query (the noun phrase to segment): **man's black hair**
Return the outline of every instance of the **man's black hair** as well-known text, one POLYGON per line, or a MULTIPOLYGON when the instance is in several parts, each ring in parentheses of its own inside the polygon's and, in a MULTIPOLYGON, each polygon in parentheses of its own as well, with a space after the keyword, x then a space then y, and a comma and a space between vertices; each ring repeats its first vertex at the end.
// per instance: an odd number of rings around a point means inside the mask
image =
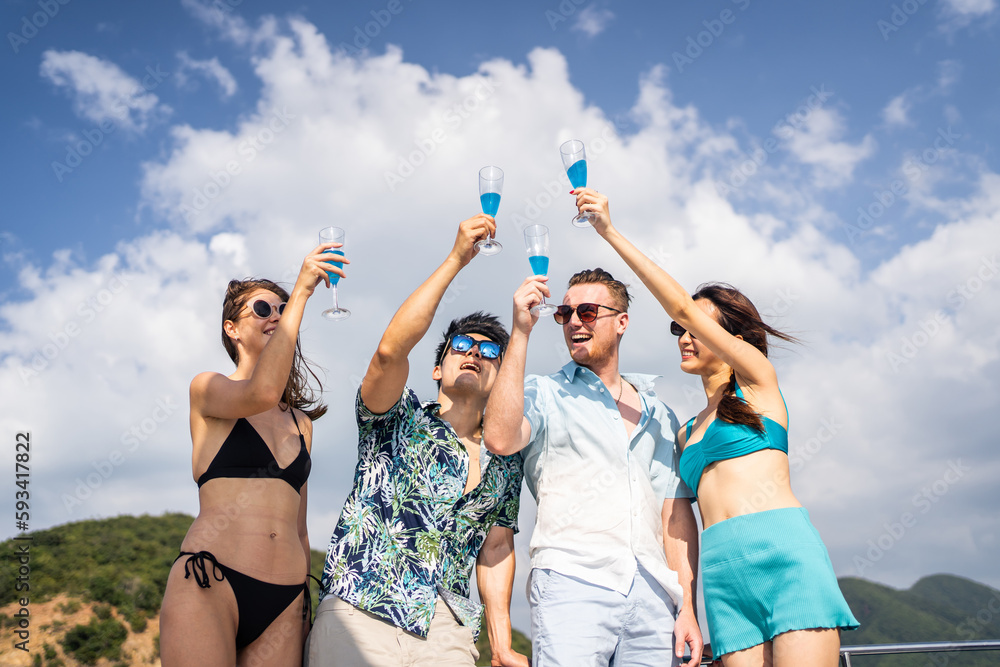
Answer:
MULTIPOLYGON (((496 316, 481 311, 477 311, 464 317, 452 320, 444 334, 442 340, 436 348, 435 366, 440 365, 446 347, 454 336, 465 334, 476 333, 484 336, 490 340, 499 344, 502 358, 509 340, 509 334, 500 321, 496 316)), ((437 381, 439 389, 442 382, 437 381)))

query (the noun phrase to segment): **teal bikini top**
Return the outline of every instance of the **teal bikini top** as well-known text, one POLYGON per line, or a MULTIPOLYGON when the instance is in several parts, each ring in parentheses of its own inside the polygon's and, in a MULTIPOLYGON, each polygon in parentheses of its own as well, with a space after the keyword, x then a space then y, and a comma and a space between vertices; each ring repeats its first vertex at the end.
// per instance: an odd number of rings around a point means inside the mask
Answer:
MULTIPOLYGON (((765 429, 764 433, 746 425, 729 423, 717 418, 709 425, 704 435, 699 441, 686 444, 679 461, 680 476, 696 496, 699 484, 706 466, 714 462, 740 457, 758 451, 769 449, 778 450, 788 454, 788 437, 787 430, 775 421, 765 416, 761 417, 765 429)), ((687 422, 686 439, 690 438, 695 418, 687 422)), ((737 383, 735 394, 740 398, 744 398, 742 391, 737 383)))

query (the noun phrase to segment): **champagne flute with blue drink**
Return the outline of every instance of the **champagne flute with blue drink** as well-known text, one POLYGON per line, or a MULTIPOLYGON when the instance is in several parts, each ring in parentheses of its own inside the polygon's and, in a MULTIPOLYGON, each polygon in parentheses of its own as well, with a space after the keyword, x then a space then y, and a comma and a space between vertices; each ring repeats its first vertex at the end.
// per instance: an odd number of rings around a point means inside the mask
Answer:
MULTIPOLYGON (((549 260, 549 232, 547 226, 535 224, 525 228, 524 234, 526 249, 533 274, 539 276, 547 276, 549 260)), ((554 313, 558 308, 554 305, 546 303, 543 295, 541 303, 531 308, 531 312, 539 316, 544 316, 554 313)))
MULTIPOLYGON (((586 187, 587 183, 587 168, 584 142, 577 140, 568 140, 560 146, 560 152, 563 164, 572 185, 574 189, 586 187)), ((590 227, 595 215, 589 212, 579 214, 572 219, 572 223, 578 227, 590 227)))
MULTIPOLYGON (((322 312, 323 317, 333 320, 340 320, 348 318, 351 314, 349 310, 340 308, 338 304, 338 286, 340 275, 327 271, 330 281, 333 299, 333 307, 322 312)), ((319 243, 338 243, 343 244, 345 239, 345 231, 341 228, 332 226, 321 229, 319 233, 319 243)), ((326 253, 342 257, 344 254, 342 245, 340 248, 330 248, 326 253)), ((342 268, 343 262, 329 261, 336 266, 342 268)))
MULTIPOLYGON (((479 184, 480 198, 483 212, 495 218, 499 205, 503 187, 504 174, 500 168, 493 166, 486 166, 479 171, 479 184)), ((481 254, 486 255, 498 254, 502 249, 502 244, 488 237, 477 242, 476 246, 481 254)))

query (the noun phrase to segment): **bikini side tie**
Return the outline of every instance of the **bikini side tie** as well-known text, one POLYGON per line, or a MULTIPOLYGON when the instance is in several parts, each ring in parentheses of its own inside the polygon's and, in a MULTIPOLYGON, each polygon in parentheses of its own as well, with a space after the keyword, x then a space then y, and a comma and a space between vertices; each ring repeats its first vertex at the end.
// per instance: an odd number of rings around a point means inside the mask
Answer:
POLYGON ((189 557, 185 563, 185 579, 191 578, 192 573, 197 584, 202 588, 210 588, 210 579, 205 562, 205 560, 211 561, 213 567, 212 578, 221 583, 225 578, 216 559, 212 553, 207 551, 201 551, 196 553, 190 552, 182 552, 180 556, 189 555, 189 557))

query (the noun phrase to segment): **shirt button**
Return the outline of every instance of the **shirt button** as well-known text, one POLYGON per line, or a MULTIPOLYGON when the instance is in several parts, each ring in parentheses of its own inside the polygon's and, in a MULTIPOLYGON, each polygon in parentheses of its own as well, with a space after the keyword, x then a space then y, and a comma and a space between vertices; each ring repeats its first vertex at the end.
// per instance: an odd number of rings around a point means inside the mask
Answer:
POLYGON ((599 389, 600 393, 604 393, 605 391, 605 389, 603 388, 601 388, 599 389))

